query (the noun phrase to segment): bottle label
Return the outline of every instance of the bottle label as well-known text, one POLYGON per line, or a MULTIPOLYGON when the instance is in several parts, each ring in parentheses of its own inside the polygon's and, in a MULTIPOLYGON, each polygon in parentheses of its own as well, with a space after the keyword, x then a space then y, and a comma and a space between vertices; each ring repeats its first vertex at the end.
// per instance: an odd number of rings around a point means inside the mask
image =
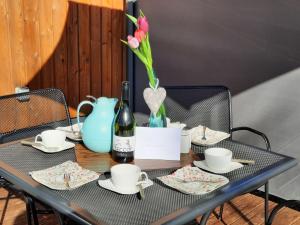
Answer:
POLYGON ((135 146, 136 138, 135 136, 127 137, 123 137, 115 135, 114 134, 113 143, 113 150, 120 152, 131 152, 135 150, 135 146))

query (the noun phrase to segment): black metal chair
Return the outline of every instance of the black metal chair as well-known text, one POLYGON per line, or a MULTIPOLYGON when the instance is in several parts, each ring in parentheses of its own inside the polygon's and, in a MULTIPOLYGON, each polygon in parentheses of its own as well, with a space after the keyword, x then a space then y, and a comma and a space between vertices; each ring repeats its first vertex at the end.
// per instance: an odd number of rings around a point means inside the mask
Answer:
MULTIPOLYGON (((264 141, 266 145, 266 150, 271 151, 270 143, 266 135, 258 131, 248 127, 242 127, 232 128, 232 108, 231 95, 229 89, 223 86, 168 86, 170 87, 165 87, 167 91, 167 97, 165 101, 165 104, 167 112, 167 116, 173 121, 179 121, 186 124, 189 127, 195 127, 199 125, 203 125, 208 127, 211 129, 226 132, 230 134, 232 139, 232 133, 237 131, 244 130, 260 136, 264 141)), ((269 194, 268 181, 265 185, 265 223, 267 223, 269 214, 269 205, 268 207, 269 194)), ((221 205, 218 217, 222 220, 223 206, 225 205, 221 205)))
MULTIPOLYGON (((0 144, 1 144, 26 138, 32 137, 47 129, 54 129, 59 126, 67 126, 71 124, 70 115, 63 92, 58 89, 49 88, 49 89, 34 90, 26 93, 14 94, 0 97, 0 116, 1 120, 0 125, 0 144)), ((4 209, 2 213, 1 221, 3 221, 7 204, 9 199, 13 194, 22 195, 26 203, 27 217, 28 224, 31 224, 33 219, 34 224, 38 224, 37 214, 38 212, 35 207, 34 199, 24 193, 17 187, 9 183, 9 182, 1 178, 0 182, 0 186, 5 188, 9 191, 6 201, 4 209)))

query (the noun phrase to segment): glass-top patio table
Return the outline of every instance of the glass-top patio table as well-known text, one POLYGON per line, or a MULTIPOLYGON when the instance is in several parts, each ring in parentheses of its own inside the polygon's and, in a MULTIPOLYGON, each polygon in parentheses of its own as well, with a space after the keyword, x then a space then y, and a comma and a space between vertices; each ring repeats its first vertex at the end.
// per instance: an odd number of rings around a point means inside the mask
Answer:
MULTIPOLYGON (((60 191, 52 190, 34 181, 29 175, 29 171, 44 169, 71 160, 76 161, 84 167, 102 173, 109 171, 110 167, 115 163, 111 158, 110 154, 93 153, 78 143, 75 148, 52 154, 44 153, 34 148, 22 145, 18 142, 9 143, 0 146, 0 175, 12 183, 17 185, 34 198, 50 206, 56 211, 81 224, 184 224, 203 214, 202 224, 205 224, 208 217, 212 210, 219 205, 241 194, 252 191, 261 186, 273 177, 296 165, 297 161, 290 157, 266 151, 262 149, 229 140, 225 140, 216 145, 232 150, 234 158, 250 159, 255 160, 255 164, 246 166, 223 175, 231 180, 228 184, 206 195, 187 195, 166 186, 155 177, 169 174, 178 168, 188 164, 197 159, 206 148, 193 145, 190 154, 181 154, 181 161, 143 160, 135 160, 135 164, 139 165, 142 169, 146 171, 155 184, 145 189, 146 198, 142 201, 135 195, 121 195, 102 188, 95 181, 82 186, 74 190, 60 191)), ((101 174, 100 179, 106 179, 105 175, 101 174)))

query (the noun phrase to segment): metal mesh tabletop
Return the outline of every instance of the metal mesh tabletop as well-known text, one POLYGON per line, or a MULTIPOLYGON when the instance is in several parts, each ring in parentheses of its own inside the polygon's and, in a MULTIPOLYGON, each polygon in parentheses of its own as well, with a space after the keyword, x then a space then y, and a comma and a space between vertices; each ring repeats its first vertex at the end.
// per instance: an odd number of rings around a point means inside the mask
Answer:
MULTIPOLYGON (((247 178, 261 173, 271 167, 275 165, 284 163, 287 158, 283 156, 264 151, 253 147, 229 141, 223 141, 216 146, 232 149, 234 157, 246 159, 253 159, 256 161, 255 165, 247 166, 224 175, 229 178, 230 183, 225 186, 206 195, 186 195, 168 187, 161 183, 156 177, 169 174, 175 169, 169 169, 148 171, 149 178, 154 181, 154 185, 145 189, 146 199, 141 200, 135 195, 121 195, 99 187, 96 181, 92 182, 74 190, 68 191, 57 191, 49 189, 39 185, 36 188, 50 193, 55 196, 68 202, 76 203, 77 206, 86 210, 93 216, 95 220, 109 224, 148 224, 161 218, 179 209, 197 204, 203 203, 212 199, 219 194, 230 191, 228 187, 237 181, 241 181, 247 178)), ((74 149, 64 151, 59 153, 51 154, 44 153, 30 147, 23 146, 19 144, 14 144, 0 148, 0 160, 29 176, 28 171, 44 169, 59 164, 68 160, 75 160, 74 149)), ((206 148, 195 146, 194 152, 201 153, 206 148)), ((107 179, 103 174, 99 179, 107 179)))
POLYGON ((45 153, 41 151, 29 146, 25 146, 19 143, 16 144, 8 145, 4 147, 0 148, 0 160, 14 167, 14 168, 27 174, 32 171, 44 169, 64 162, 68 160, 72 160, 75 161, 75 154, 74 149, 67 150, 63 151, 53 154, 45 153))

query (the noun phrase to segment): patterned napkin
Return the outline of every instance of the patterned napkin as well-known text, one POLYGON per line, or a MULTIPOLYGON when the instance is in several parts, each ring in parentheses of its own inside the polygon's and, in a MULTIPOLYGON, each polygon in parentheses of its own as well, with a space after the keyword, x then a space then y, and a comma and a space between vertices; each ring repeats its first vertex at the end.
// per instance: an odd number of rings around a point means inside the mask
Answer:
POLYGON ((230 135, 230 134, 224 132, 212 130, 208 128, 206 128, 205 134, 206 140, 202 140, 203 134, 203 126, 199 125, 198 127, 195 127, 191 129, 192 139, 192 143, 205 146, 217 144, 219 142, 231 136, 230 135))
POLYGON ((168 186, 178 190, 186 194, 199 195, 206 194, 213 191, 218 188, 228 183, 230 181, 226 177, 219 175, 211 174, 203 171, 197 167, 192 167, 189 165, 177 170, 171 174, 166 176, 158 177, 158 179, 168 186))
POLYGON ((33 171, 29 173, 33 179, 42 184, 52 189, 61 190, 65 190, 74 189, 99 178, 99 174, 93 171, 88 170, 81 167, 76 163, 71 161, 67 161, 63 163, 56 166, 52 167, 42 170, 37 171, 33 171), (64 179, 64 174, 66 173, 70 174, 69 188, 64 179))

